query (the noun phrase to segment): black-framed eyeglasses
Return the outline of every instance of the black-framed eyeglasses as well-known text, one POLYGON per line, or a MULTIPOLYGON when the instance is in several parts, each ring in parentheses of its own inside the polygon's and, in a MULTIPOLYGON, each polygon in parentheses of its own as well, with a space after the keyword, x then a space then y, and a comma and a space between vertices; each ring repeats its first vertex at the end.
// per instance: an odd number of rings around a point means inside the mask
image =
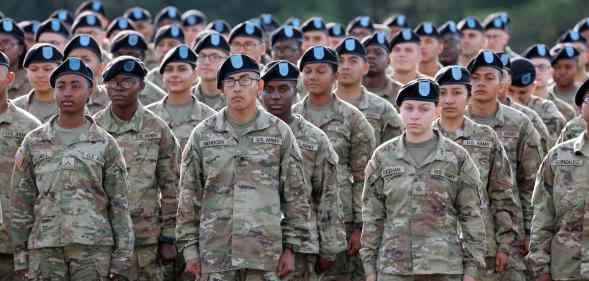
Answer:
POLYGON ((260 79, 247 76, 245 76, 238 79, 234 79, 230 78, 223 80, 223 86, 226 88, 231 88, 238 84, 243 87, 251 85, 253 81, 259 81, 260 79))
POLYGON ((140 82, 139 79, 129 78, 130 79, 126 79, 119 82, 120 81, 111 80, 104 83, 106 87, 110 89, 117 88, 129 89, 135 86, 140 82))

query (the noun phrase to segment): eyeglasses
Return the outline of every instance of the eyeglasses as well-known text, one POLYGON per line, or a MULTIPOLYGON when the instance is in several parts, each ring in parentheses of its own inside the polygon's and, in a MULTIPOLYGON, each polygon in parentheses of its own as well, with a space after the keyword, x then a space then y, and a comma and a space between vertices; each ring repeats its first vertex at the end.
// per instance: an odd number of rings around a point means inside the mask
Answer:
POLYGON ((4 42, 0 42, 0 49, 3 50, 10 50, 15 48, 19 45, 18 44, 13 42, 7 41, 2 41, 4 42))
POLYGON ((223 86, 226 88, 232 88, 237 84, 244 87, 246 86, 250 86, 251 85, 253 81, 257 81, 261 80, 258 78, 254 78, 246 76, 245 76, 238 79, 232 79, 230 78, 223 80, 223 86))
POLYGON ((274 47, 273 49, 272 47, 272 52, 277 53, 275 54, 287 55, 291 55, 300 50, 300 49, 296 47, 292 47, 280 48, 274 47))
POLYGON ((121 88, 125 89, 129 89, 135 86, 139 83, 139 80, 137 79, 126 79, 124 80, 119 82, 114 80, 111 80, 104 83, 106 87, 107 88, 112 89, 120 87, 121 88))
POLYGON ((537 64, 539 65, 534 65, 535 68, 540 71, 546 71, 550 69, 551 67, 550 65, 546 64, 537 64))
POLYGON ((255 48, 259 45, 257 43, 249 42, 244 44, 236 43, 231 43, 231 47, 232 49, 243 50, 250 50, 255 48))
POLYGON ((204 54, 200 54, 198 57, 199 60, 205 61, 207 60, 212 63, 216 63, 227 58, 226 56, 217 55, 217 54, 206 55, 204 54))

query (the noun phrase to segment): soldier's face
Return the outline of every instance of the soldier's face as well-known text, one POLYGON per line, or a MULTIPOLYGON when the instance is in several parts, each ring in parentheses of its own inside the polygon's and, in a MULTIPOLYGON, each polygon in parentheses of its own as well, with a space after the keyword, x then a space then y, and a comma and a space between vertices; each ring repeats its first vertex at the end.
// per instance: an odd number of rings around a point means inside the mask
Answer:
POLYGON ((113 53, 114 58, 125 55, 130 56, 143 60, 145 59, 145 52, 139 49, 131 48, 122 48, 113 53))
POLYGON ((535 81, 537 89, 538 88, 542 88, 547 87, 552 79, 553 74, 553 70, 549 60, 541 58, 532 58, 531 61, 534 66, 536 73, 536 77, 535 81))
POLYGON ((349 32, 349 36, 352 36, 361 41, 362 40, 366 37, 370 36, 372 32, 369 29, 365 28, 354 28, 349 32))
POLYGON ((114 77, 110 80, 105 82, 106 89, 113 106, 121 108, 125 108, 133 106, 137 103, 137 99, 138 95, 144 88, 144 84, 142 80, 137 77, 123 74, 119 74, 114 77))
POLYGON ((304 52, 305 51, 311 47, 315 45, 319 45, 319 44, 327 46, 330 46, 327 33, 323 31, 309 31, 304 33, 303 34, 303 42, 302 47, 304 52))
POLYGON ((367 60, 369 67, 369 73, 381 73, 385 71, 389 65, 390 60, 389 59, 389 55, 385 49, 374 45, 371 45, 367 47, 366 46, 367 60))
POLYGON ((55 63, 31 63, 26 70, 27 77, 29 82, 35 91, 40 92, 46 92, 52 89, 49 82, 51 73, 55 68, 59 65, 55 63))
POLYGON ((89 82, 84 78, 75 74, 65 74, 57 79, 54 92, 60 114, 71 115, 80 115, 84 112, 87 99, 93 90, 89 82))
POLYGON ((344 54, 339 56, 339 65, 337 73, 337 78, 338 84, 341 84, 343 86, 349 86, 361 84, 363 78, 368 72, 369 66, 366 60, 360 56, 349 54, 344 54))
POLYGON ((525 105, 529 102, 529 100, 535 89, 535 88, 534 84, 533 84, 526 87, 519 87, 510 85, 508 88, 508 95, 516 102, 525 105))
POLYGON ((301 44, 295 40, 285 40, 274 43, 276 44, 271 48, 271 54, 273 60, 286 60, 296 65, 302 54, 301 44))
POLYGON ((400 114, 403 121, 406 126, 407 133, 417 136, 422 135, 427 132, 432 130, 432 122, 434 121, 438 114, 437 106, 432 102, 421 101, 411 100, 406 100, 401 103, 400 109, 400 114))
POLYGON ((136 30, 144 36, 144 38, 151 38, 153 35, 153 25, 147 21, 134 21, 135 26, 136 30))
POLYGON ((308 64, 304 66, 303 71, 303 83, 305 88, 310 94, 315 95, 330 95, 334 84, 336 80, 336 74, 331 66, 327 64, 323 63, 316 63, 314 64, 308 64))
POLYGON ((182 42, 176 39, 169 38, 165 38, 160 41, 156 47, 155 52, 156 58, 157 56, 158 61, 161 61, 165 55, 169 51, 182 43, 182 42))
POLYGON ((200 24, 198 25, 183 27, 183 29, 185 37, 186 44, 190 45, 188 46, 193 46, 194 42, 195 44, 195 39, 204 28, 204 25, 200 24))
POLYGON ((494 52, 503 52, 508 43, 509 39, 509 35, 506 31, 497 29, 491 29, 485 31, 484 36, 486 40, 485 41, 485 48, 490 50, 494 52))
POLYGON ((474 30, 466 29, 462 31, 460 43, 461 50, 462 54, 468 56, 472 56, 479 52, 483 47, 485 43, 485 39, 482 32, 474 30))
POLYGON ((24 53, 24 49, 17 39, 10 35, 2 33, 0 33, 0 49, 9 59, 11 66, 18 65, 19 61, 19 57, 24 53))
POLYGON ((342 42, 345 37, 328 37, 328 41, 329 41, 328 47, 332 49, 336 49, 338 45, 342 42))
POLYGON ((440 62, 444 65, 453 65, 457 63, 460 52, 460 36, 453 34, 447 34, 443 36, 443 50, 440 56, 440 62))
POLYGON ((42 34, 41 34, 37 43, 47 43, 52 44, 58 48, 62 53, 67 43, 67 38, 59 34, 50 32, 46 32, 42 34))
POLYGON ((440 55, 443 49, 441 42, 436 38, 428 36, 422 36, 420 39, 421 43, 420 46, 421 58, 421 62, 438 62, 440 55))
POLYGON ((293 105, 294 98, 296 95, 296 81, 272 80, 264 84, 264 90, 261 95, 266 110, 276 116, 280 117, 284 117, 290 115, 292 105, 293 105))
POLYGON ((93 72, 95 78, 101 76, 102 74, 103 65, 101 62, 101 58, 98 57, 95 53, 90 50, 81 48, 77 48, 79 49, 75 49, 70 52, 69 57, 76 57, 82 60, 93 72))
POLYGON ((589 123, 589 100, 587 101, 584 100, 589 98, 589 92, 586 92, 585 94, 583 103, 581 105, 581 113, 584 120, 589 123))
POLYGON ((488 102, 496 99, 501 90, 503 86, 502 81, 502 75, 500 71, 494 68, 490 67, 479 67, 471 74, 472 94, 471 99, 482 102, 488 102))
POLYGON ((390 54, 391 62, 396 72, 409 72, 416 71, 420 60, 420 48, 418 44, 412 43, 402 43, 394 46, 390 54))
POLYGON ((254 59, 257 63, 261 63, 262 56, 265 52, 265 44, 260 40, 255 38, 249 37, 236 37, 230 42, 231 55, 239 54, 243 54, 248 56, 254 59))
POLYGON ((10 72, 8 68, 4 66, 0 66, 0 97, 5 98, 6 92, 6 91, 14 79, 14 73, 10 72))
POLYGON ((80 27, 76 29, 75 34, 77 35, 82 34, 86 34, 92 36, 99 44, 104 45, 106 41, 107 42, 108 42, 106 32, 103 30, 99 28, 93 27, 80 27))
POLYGON ((469 97, 468 89, 465 85, 455 84, 445 85, 440 86, 440 90, 439 103, 440 108, 441 118, 454 119, 459 118, 463 116, 467 106, 469 97))
POLYGON ((166 65, 164 69, 163 77, 163 81, 169 94, 183 94, 190 91, 196 78, 196 71, 193 66, 187 63, 179 62, 173 62, 166 65))
POLYGON ((226 77, 222 84, 223 88, 223 93, 226 98, 227 106, 229 110, 242 111, 248 110, 256 106, 257 94, 263 91, 264 83, 263 81, 259 79, 259 75, 253 72, 241 72, 226 77))
POLYGON ((223 51, 216 49, 207 48, 203 49, 199 52, 199 58, 197 62, 197 66, 196 70, 199 77, 204 80, 211 81, 216 81, 217 77, 217 71, 220 66, 227 57, 227 54, 223 51))
POLYGON ((554 69, 553 74, 553 78, 556 84, 562 87, 567 87, 572 85, 575 83, 575 79, 577 72, 577 61, 569 59, 561 59, 554 64, 553 69, 554 69))

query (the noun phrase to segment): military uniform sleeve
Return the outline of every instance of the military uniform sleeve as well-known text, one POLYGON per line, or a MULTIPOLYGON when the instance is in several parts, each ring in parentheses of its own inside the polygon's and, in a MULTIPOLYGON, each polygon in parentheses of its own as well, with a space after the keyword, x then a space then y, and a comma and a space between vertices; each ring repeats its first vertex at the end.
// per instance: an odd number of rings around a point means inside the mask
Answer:
POLYGON ((10 205, 10 220, 9 224, 12 241, 15 248, 14 257, 14 262, 15 270, 22 270, 28 268, 27 248, 27 243, 34 220, 34 203, 38 195, 37 189, 34 176, 34 167, 28 142, 26 138, 17 152, 15 158, 15 164, 12 177, 12 187, 10 205))
POLYGON ((177 210, 176 227, 176 238, 179 244, 183 245, 181 251, 186 261, 200 259, 199 248, 200 214, 201 208, 203 188, 204 183, 203 178, 199 145, 199 133, 194 130, 182 154, 182 160, 180 178, 180 186, 179 205, 177 210))
POLYGON ((555 143, 561 131, 566 124, 566 121, 563 115, 559 111, 554 103, 547 101, 546 106, 546 110, 549 117, 544 121, 549 132, 552 138, 550 145, 551 148, 555 143))
POLYGON ((394 108, 394 107, 389 104, 386 104, 386 109, 383 116, 383 127, 384 125, 383 132, 381 138, 381 143, 384 143, 389 140, 401 135, 404 129, 404 125, 400 117, 400 116, 394 108))
POLYGON ((111 272, 121 275, 126 275, 129 265, 129 261, 134 248, 134 234, 131 221, 127 196, 128 192, 128 187, 126 167, 124 159, 119 147, 114 139, 110 137, 105 151, 104 178, 104 189, 109 199, 109 205, 108 216, 112 226, 115 244, 111 259, 111 272))
POLYGON ((519 189, 524 221, 524 231, 526 235, 529 235, 531 219, 532 219, 533 211, 531 203, 531 199, 534 187, 534 183, 538 169, 542 161, 543 154, 540 142, 540 137, 535 129, 531 126, 526 126, 518 145, 518 156, 519 162, 516 171, 517 186, 519 189))
POLYGON ((368 163, 366 168, 364 186, 362 196, 362 207, 363 225, 362 230, 360 255, 366 275, 372 274, 377 272, 377 261, 378 253, 382 238, 384 226, 384 222, 386 218, 386 209, 384 205, 384 201, 383 188, 384 182, 380 176, 380 169, 378 161, 375 154, 368 163))
POLYGON ((158 182, 158 187, 161 192, 161 212, 160 214, 163 225, 160 241, 170 243, 174 242, 175 238, 176 214, 178 203, 178 199, 179 169, 178 165, 180 156, 179 146, 170 129, 167 126, 162 128, 162 137, 160 141, 159 157, 156 169, 158 182))
POLYGON ((352 203, 354 219, 354 229, 360 229, 362 225, 362 213, 361 209, 362 201, 362 192, 364 184, 364 172, 367 163, 376 145, 375 140, 374 131, 367 119, 362 114, 358 114, 355 116, 350 116, 353 118, 352 123, 351 150, 350 156, 351 158, 351 168, 354 181, 352 187, 352 203))

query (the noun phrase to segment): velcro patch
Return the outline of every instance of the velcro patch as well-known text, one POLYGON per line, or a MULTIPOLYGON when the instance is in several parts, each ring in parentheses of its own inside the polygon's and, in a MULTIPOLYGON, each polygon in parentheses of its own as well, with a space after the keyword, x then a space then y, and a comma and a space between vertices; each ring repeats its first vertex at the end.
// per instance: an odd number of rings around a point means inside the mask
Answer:
POLYGON ((282 139, 278 137, 264 136, 253 136, 252 139, 252 143, 257 144, 267 144, 278 145, 282 145, 282 139))
POLYGON ((569 159, 564 159, 560 160, 553 160, 552 163, 553 166, 582 166, 583 164, 583 160, 569 159))
POLYGON ((383 169, 381 175, 382 177, 397 176, 403 174, 404 174, 405 170, 404 167, 400 166, 395 166, 393 167, 387 167, 383 169))
POLYGON ((463 143, 463 145, 468 146, 474 146, 479 147, 490 148, 492 144, 490 141, 469 140, 464 140, 463 143))
POLYGON ((228 141, 229 140, 223 139, 210 139, 212 140, 202 141, 200 142, 200 146, 204 148, 209 147, 222 146, 227 145, 228 141))

